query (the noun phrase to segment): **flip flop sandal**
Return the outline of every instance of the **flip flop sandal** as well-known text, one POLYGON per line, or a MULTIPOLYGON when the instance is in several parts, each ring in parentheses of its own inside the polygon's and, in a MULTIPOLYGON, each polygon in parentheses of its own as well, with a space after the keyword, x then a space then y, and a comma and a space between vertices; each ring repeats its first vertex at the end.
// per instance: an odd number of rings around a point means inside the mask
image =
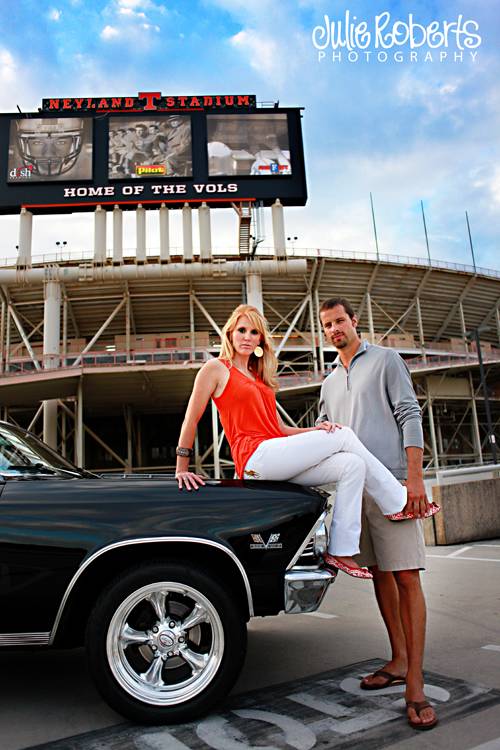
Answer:
MULTIPOLYGON (((405 515, 401 510, 400 512, 393 514, 388 515, 385 517, 392 521, 397 521, 412 520, 419 517, 410 512, 405 515)), ((426 512, 423 517, 427 518, 431 517, 437 513, 441 510, 440 506, 433 502, 431 502, 429 508, 426 512)))
MULTIPOLYGON (((438 724, 438 720, 437 715, 434 720, 430 722, 419 722, 419 723, 412 721, 408 716, 408 722, 410 726, 414 729, 419 730, 428 730, 434 728, 438 724)), ((413 708, 419 718, 421 713, 425 708, 432 707, 430 703, 424 700, 425 701, 414 702, 416 701, 407 701, 406 704, 407 708, 413 708)))
POLYGON ((399 675, 394 675, 382 669, 380 669, 369 675, 366 677, 377 677, 379 676, 384 678, 386 682, 373 685, 364 684, 364 677, 360 684, 360 688, 364 690, 380 690, 392 686, 405 684, 406 678, 399 675))

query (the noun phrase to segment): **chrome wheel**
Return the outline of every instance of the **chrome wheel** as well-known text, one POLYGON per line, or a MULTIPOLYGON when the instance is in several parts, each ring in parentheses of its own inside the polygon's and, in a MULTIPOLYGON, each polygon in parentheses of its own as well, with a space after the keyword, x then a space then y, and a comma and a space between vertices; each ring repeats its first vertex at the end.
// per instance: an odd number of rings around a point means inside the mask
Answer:
POLYGON ((109 624, 106 641, 106 653, 111 672, 118 683, 130 696, 149 705, 162 706, 171 706, 184 703, 204 691, 211 682, 219 669, 224 653, 224 632, 221 619, 215 607, 205 595, 190 585, 168 581, 158 581, 139 588, 124 599, 117 608, 109 624))

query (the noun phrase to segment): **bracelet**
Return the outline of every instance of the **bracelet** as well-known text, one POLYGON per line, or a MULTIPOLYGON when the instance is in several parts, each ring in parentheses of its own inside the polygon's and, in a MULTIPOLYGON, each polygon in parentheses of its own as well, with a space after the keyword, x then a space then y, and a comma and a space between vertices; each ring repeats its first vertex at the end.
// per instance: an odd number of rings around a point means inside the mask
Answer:
POLYGON ((191 457, 195 454, 192 448, 187 448, 179 446, 177 446, 176 449, 176 455, 182 457, 191 457))

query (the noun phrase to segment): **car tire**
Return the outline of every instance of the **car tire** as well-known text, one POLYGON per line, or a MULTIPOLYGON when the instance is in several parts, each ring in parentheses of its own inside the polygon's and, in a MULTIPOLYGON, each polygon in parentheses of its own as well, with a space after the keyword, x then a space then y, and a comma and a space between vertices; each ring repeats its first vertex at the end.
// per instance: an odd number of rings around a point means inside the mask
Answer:
POLYGON ((86 650, 90 672, 100 693, 112 708, 134 722, 159 724, 187 721, 207 712, 227 695, 238 676, 245 658, 247 637, 245 617, 232 591, 227 590, 206 571, 180 563, 151 562, 125 572, 113 581, 101 594, 89 618, 86 635, 86 650))

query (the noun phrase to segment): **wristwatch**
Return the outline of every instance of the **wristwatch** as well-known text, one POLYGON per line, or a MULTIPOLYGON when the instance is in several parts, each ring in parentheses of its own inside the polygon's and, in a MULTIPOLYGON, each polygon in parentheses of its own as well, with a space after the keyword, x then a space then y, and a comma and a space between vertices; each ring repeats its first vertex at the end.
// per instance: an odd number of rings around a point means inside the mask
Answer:
POLYGON ((179 446, 177 446, 176 449, 176 455, 182 457, 191 457, 195 454, 192 448, 187 448, 179 446))

